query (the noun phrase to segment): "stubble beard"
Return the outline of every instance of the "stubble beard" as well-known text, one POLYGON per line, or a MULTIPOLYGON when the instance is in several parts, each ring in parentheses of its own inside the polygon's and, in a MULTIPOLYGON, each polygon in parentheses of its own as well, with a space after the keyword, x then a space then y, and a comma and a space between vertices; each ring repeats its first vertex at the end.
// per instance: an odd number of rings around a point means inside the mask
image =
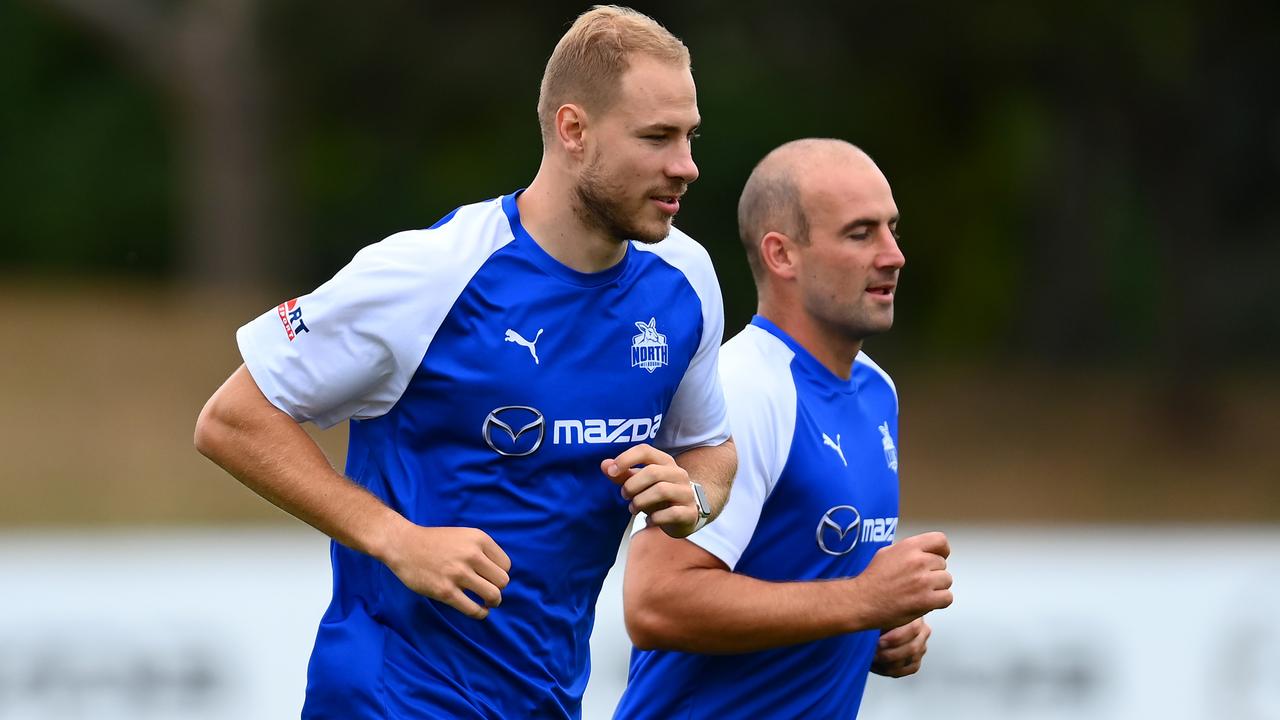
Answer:
POLYGON ((586 226, 603 231, 605 235, 618 241, 635 240, 645 244, 655 244, 666 238, 670 231, 670 221, 662 223, 660 228, 646 229, 635 221, 639 218, 625 210, 625 192, 623 188, 604 177, 597 158, 584 169, 575 189, 576 203, 575 212, 586 226))
POLYGON ((855 336, 861 341, 865 340, 870 337, 888 332, 892 328, 894 316, 893 308, 881 309, 871 309, 863 307, 858 310, 855 317, 850 319, 846 327, 847 333, 851 336, 855 336))
POLYGON ((894 316, 892 307, 885 309, 869 308, 860 304, 842 311, 825 302, 813 307, 810 312, 832 335, 861 343, 871 337, 888 332, 892 328, 894 316))

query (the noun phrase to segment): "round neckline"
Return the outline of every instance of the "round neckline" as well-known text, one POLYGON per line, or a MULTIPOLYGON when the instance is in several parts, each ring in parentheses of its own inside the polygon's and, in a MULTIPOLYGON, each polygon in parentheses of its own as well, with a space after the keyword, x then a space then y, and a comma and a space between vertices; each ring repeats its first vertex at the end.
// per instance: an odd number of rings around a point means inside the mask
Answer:
POLYGON ((631 242, 627 240, 623 257, 611 267, 601 271, 589 273, 576 270, 562 263, 547 252, 528 232, 522 225, 516 199, 525 189, 523 188, 501 198, 502 205, 517 245, 523 249, 531 260, 547 273, 566 282, 583 287, 595 287, 612 282, 624 273, 629 265, 632 254, 631 242))
POLYGON ((796 360, 814 382, 825 388, 844 393, 853 393, 857 391, 854 372, 857 361, 856 357, 850 368, 850 374, 847 380, 836 375, 796 340, 766 317, 758 314, 752 317, 750 324, 767 332, 782 341, 793 353, 796 360))

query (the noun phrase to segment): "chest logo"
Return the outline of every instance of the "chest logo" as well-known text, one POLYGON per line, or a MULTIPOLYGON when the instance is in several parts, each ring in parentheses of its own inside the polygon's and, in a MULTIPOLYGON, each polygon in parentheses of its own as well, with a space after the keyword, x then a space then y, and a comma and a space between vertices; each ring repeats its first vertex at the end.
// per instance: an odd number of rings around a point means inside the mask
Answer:
POLYGON ((841 505, 830 508, 822 517, 816 529, 816 540, 819 547, 824 553, 834 556, 844 555, 852 551, 857 545, 860 535, 861 516, 855 507, 848 505, 841 505))
POLYGON ((882 442, 887 466, 896 473, 898 470, 899 464, 895 445, 889 429, 887 421, 878 426, 882 436, 882 442))
POLYGON ((536 409, 528 406, 504 406, 495 409, 486 416, 482 428, 482 435, 485 442, 494 452, 506 457, 520 457, 529 455, 537 451, 544 439, 546 423, 543 414, 536 409))
POLYGON ((507 342, 513 342, 528 349, 536 365, 540 363, 536 350, 536 344, 544 330, 540 328, 532 341, 527 340, 516 331, 512 329, 507 329, 504 340, 507 342))
POLYGON ((666 335, 658 332, 656 328, 656 318, 652 317, 648 323, 638 321, 634 323, 640 333, 632 337, 631 356, 631 367, 640 367, 651 373, 660 367, 667 365, 669 359, 666 335))
POLYGON ((822 433, 822 438, 825 445, 833 449, 839 456, 842 462, 846 467, 848 466, 847 461, 842 451, 841 447, 840 434, 836 434, 836 439, 834 442, 826 433, 822 433))

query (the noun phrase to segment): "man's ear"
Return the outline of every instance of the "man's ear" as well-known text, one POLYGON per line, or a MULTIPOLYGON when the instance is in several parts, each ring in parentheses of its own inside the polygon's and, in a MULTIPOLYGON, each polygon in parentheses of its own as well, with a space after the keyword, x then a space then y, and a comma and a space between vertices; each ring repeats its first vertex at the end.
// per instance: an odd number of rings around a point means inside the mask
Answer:
POLYGON ((566 104, 559 107, 555 116, 555 123, 556 139, 564 150, 572 156, 581 156, 584 151, 584 136, 588 123, 588 119, 585 111, 581 106, 574 104, 566 104))
POLYGON ((775 231, 770 231, 761 238, 757 249, 759 253, 761 264, 767 274, 784 279, 794 279, 799 273, 800 256, 797 250, 797 244, 788 235, 775 231))

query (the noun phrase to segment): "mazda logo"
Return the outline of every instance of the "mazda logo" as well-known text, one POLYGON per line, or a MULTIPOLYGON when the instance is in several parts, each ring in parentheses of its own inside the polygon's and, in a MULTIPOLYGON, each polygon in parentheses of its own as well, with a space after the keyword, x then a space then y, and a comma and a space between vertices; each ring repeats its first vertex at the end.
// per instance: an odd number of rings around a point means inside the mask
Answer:
POLYGON ((504 406, 495 409, 488 414, 482 426, 482 434, 486 444, 500 455, 508 457, 517 457, 530 455, 538 450, 543 440, 545 432, 545 421, 543 416, 537 409, 527 406, 504 406))
POLYGON ((859 540, 861 519, 857 509, 848 505, 834 506, 824 513, 816 529, 816 538, 818 546, 824 553, 835 556, 845 555, 853 550, 859 540))

